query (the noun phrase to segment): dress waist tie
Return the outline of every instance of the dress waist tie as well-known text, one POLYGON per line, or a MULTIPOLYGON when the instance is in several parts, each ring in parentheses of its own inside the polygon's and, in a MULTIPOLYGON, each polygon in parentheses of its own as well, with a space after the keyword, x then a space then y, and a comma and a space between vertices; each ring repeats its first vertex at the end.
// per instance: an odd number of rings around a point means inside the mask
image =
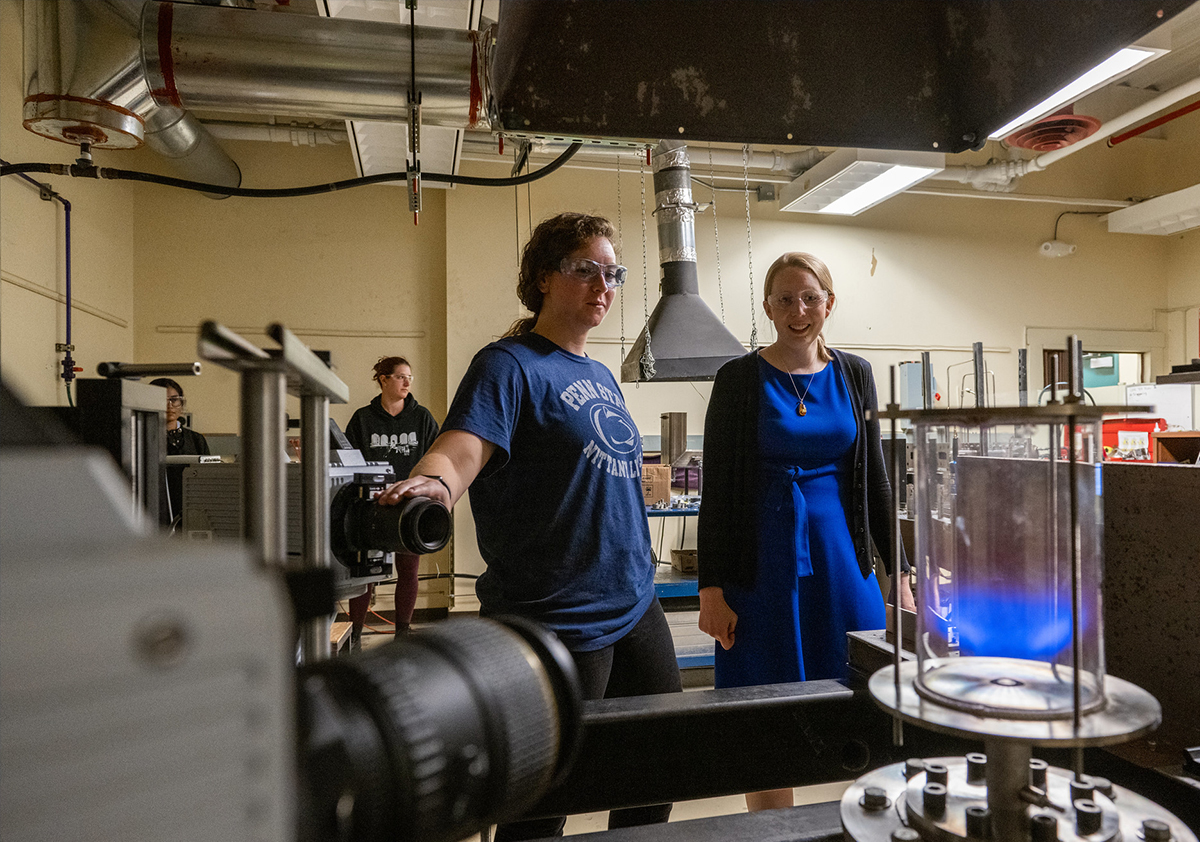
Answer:
POLYGON ((779 468, 772 471, 776 481, 771 483, 772 497, 769 508, 781 514, 790 507, 793 517, 793 530, 779 530, 791 540, 791 555, 796 561, 797 577, 811 576, 813 572, 809 541, 808 520, 808 507, 800 484, 806 479, 817 475, 818 471, 806 471, 802 468, 793 466, 779 468))

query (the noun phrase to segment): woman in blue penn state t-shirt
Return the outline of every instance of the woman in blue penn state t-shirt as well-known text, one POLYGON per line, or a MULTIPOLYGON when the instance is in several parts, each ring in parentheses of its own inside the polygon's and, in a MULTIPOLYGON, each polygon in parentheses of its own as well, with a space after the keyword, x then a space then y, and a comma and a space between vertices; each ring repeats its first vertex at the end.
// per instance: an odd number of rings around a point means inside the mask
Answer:
MULTIPOLYGON (((523 251, 517 295, 533 316, 517 321, 503 338, 479 351, 459 386, 440 435, 406 480, 391 486, 379 499, 389 505, 409 496, 429 496, 451 505, 469 488, 481 555, 488 566, 476 585, 482 615, 515 614, 539 621, 553 630, 574 654, 586 699, 681 691, 681 683, 671 634, 653 588, 654 568, 640 479, 642 459, 640 438, 612 373, 584 353, 589 332, 601 323, 625 277, 625 268, 616 264, 611 223, 600 217, 565 212, 540 223, 523 251)), ((502 825, 496 842, 555 836, 562 831, 563 817, 502 825)), ((609 828, 667 821, 670 804, 611 812, 609 828)))

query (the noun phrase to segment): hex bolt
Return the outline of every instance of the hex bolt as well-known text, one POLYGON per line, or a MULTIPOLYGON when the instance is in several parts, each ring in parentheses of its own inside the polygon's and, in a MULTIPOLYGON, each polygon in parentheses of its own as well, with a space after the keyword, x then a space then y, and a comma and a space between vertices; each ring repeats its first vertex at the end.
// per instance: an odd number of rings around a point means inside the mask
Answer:
POLYGON ((1164 821, 1157 819, 1145 819, 1142 824, 1142 834, 1147 842, 1169 842, 1172 837, 1169 825, 1164 821))
POLYGON ((967 837, 975 839, 986 839, 990 837, 991 812, 987 807, 979 806, 969 806, 965 811, 967 837))
POLYGON ((1076 824, 1076 833, 1081 836, 1092 834, 1100 830, 1102 825, 1103 814, 1099 806, 1089 799, 1084 798, 1074 801, 1076 824))
POLYGON ((1031 785, 1044 791, 1046 787, 1048 765, 1046 761, 1038 759, 1033 759, 1029 760, 1030 782, 1031 785))
POLYGON ((926 769, 927 781, 934 783, 940 784, 944 786, 948 784, 948 767, 940 763, 926 763, 926 769))
POLYGON ((970 753, 966 755, 967 767, 966 783, 976 785, 984 784, 986 780, 986 770, 987 758, 985 754, 981 753, 970 753))
POLYGON ((910 827, 902 826, 892 831, 890 838, 892 842, 917 842, 921 838, 919 832, 910 827))
POLYGON ((904 773, 906 780, 910 779, 920 773, 925 771, 925 764, 923 759, 919 758, 910 758, 905 761, 904 773))
POLYGON ((864 789, 863 795, 859 803, 865 809, 873 812, 887 809, 892 804, 885 789, 877 786, 869 786, 864 789))
POLYGON ((1031 842, 1058 842, 1058 821, 1053 815, 1043 814, 1034 815, 1031 819, 1031 842))
POLYGON ((947 789, 945 785, 937 782, 926 783, 923 789, 923 806, 925 814, 930 817, 936 819, 943 817, 946 809, 947 789))
POLYGON ((1070 782, 1070 799, 1072 803, 1079 800, 1091 800, 1095 790, 1095 785, 1093 781, 1089 776, 1084 775, 1070 782))

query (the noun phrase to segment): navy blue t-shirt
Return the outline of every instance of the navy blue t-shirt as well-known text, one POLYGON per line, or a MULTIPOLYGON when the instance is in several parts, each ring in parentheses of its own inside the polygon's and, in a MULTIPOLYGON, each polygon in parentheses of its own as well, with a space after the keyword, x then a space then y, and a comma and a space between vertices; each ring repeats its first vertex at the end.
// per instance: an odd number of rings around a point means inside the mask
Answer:
POLYGON ((466 430, 494 444, 497 449, 469 490, 480 552, 488 567, 475 586, 484 616, 512 612, 549 625, 572 651, 593 651, 610 645, 634 627, 653 599, 654 570, 640 478, 642 461, 641 439, 610 370, 590 358, 574 355, 537 333, 497 340, 476 355, 451 405, 443 430, 466 430))

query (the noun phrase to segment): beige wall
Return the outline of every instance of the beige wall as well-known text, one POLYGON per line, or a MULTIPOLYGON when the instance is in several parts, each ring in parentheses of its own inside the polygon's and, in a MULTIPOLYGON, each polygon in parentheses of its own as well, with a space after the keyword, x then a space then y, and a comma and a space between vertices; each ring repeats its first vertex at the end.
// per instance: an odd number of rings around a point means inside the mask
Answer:
MULTIPOLYGON (((0 363, 5 381, 29 402, 38 405, 66 405, 67 399, 55 344, 65 342, 66 314, 65 213, 60 203, 40 200, 37 188, 14 175, 0 179, 0 363)), ((134 346, 133 313, 133 190, 127 185, 38 175, 35 180, 49 183, 71 204, 73 331, 74 356, 84 376, 94 376, 98 361, 131 359, 134 346)), ((72 146, 36 137, 22 127, 23 74, 22 65, 21 10, 19 0, 0 0, 0 157, 11 163, 34 161, 71 162, 78 153, 72 146)), ((97 153, 97 164, 118 167, 116 155, 97 153)))
MULTIPOLYGON (((285 199, 209 199, 201 194, 139 184, 136 195, 136 236, 133 247, 137 297, 135 314, 138 327, 135 353, 139 361, 196 360, 196 326, 212 318, 268 347, 272 344, 262 332, 273 321, 286 325, 313 349, 330 350, 337 374, 350 386, 350 402, 331 407, 331 416, 344 428, 354 410, 370 401, 379 390, 371 378, 373 365, 380 356, 396 354, 409 358, 416 376, 413 393, 440 421, 445 412, 445 191, 426 190, 420 224, 414 227, 403 188, 379 185, 325 195, 285 199)), ((353 165, 346 147, 295 148, 284 144, 230 143, 225 146, 242 168, 244 185, 268 187, 319 183, 355 177, 353 165)), ((202 432, 237 432, 238 423, 237 375, 206 362, 203 375, 184 383, 195 428, 202 432)), ((289 414, 299 416, 298 400, 290 398, 289 414)))

